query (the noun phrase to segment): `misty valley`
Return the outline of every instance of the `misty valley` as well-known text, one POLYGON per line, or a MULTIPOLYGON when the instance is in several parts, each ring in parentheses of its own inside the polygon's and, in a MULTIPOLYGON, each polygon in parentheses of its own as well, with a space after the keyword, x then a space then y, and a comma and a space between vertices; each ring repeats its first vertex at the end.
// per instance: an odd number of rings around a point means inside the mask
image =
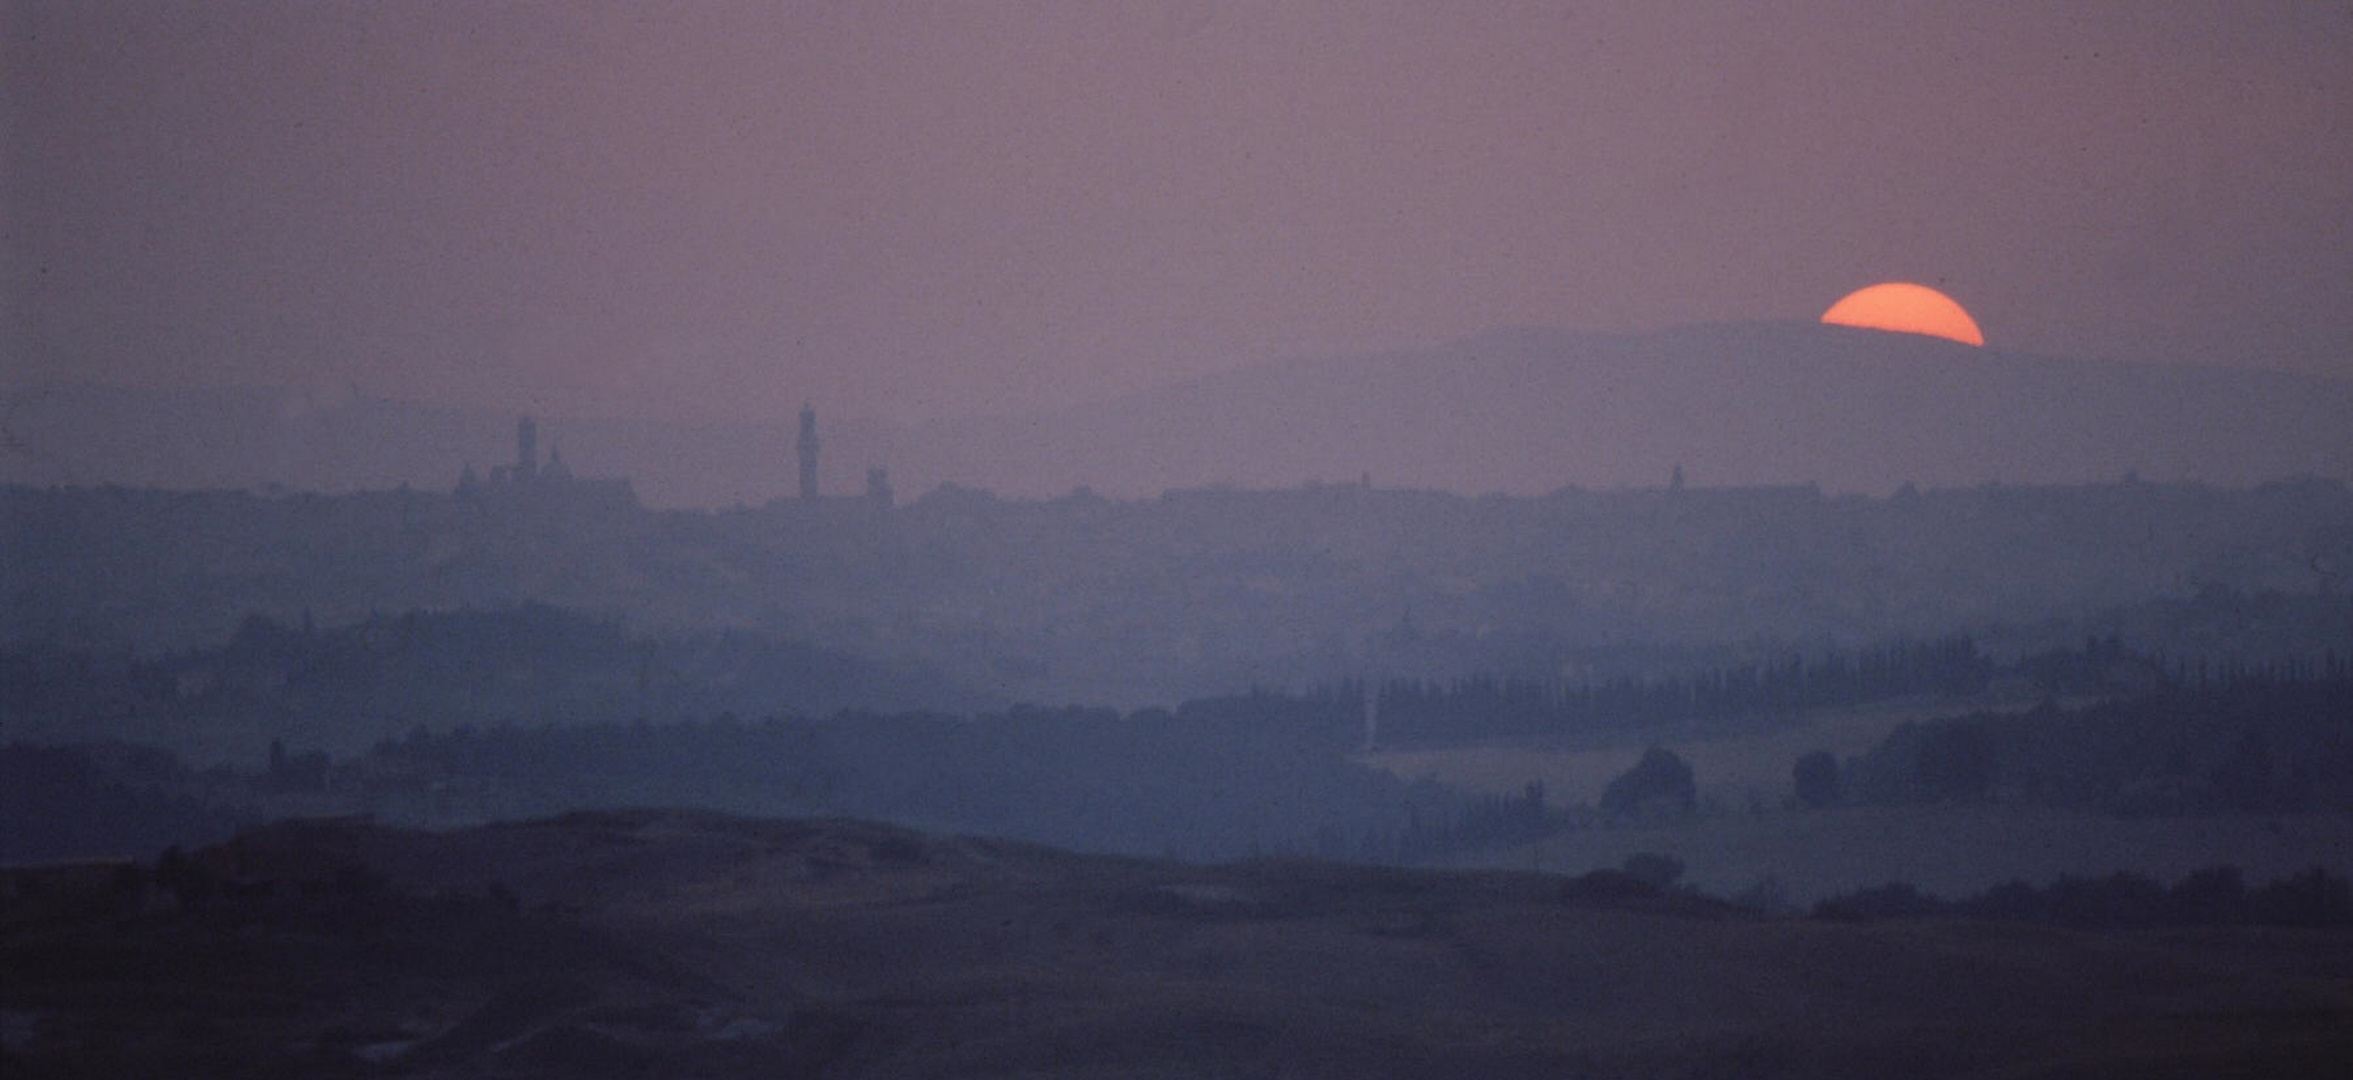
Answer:
POLYGON ((229 1075, 1150 1075, 1200 1067, 1243 1075, 1978 1075, 2124 1075, 2179 1062, 2328 1076, 2353 1053, 2353 694, 2353 491, 2312 478, 2236 488, 2138 481, 1829 495, 1812 486, 1619 488, 1477 498, 1356 483, 1019 500, 948 484, 901 504, 887 487, 714 511, 644 509, 625 485, 537 468, 526 423, 521 467, 440 491, 309 492, 17 486, 0 489, 0 853, 10 1075, 156 1071, 229 1075))
POLYGON ((1192 0, 848 3, 831 0, 0 0, 0 1078, 1404 1080, 2077 1080, 2353 1077, 2353 123, 2353 1, 2014 3, 1192 0))

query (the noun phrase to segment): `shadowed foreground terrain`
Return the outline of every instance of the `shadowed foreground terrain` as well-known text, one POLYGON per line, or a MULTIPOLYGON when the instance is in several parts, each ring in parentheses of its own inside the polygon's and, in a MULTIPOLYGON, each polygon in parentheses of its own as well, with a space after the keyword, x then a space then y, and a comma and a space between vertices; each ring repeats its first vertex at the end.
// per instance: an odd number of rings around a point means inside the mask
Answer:
POLYGON ((603 1076, 2038 1076, 2343 1075, 2353 1053, 2353 940, 2325 931, 2184 929, 2096 934, 1952 920, 1864 924, 1762 919, 1702 898, 1660 895, 1627 877, 1405 871, 1286 860, 1209 867, 1097 857, 850 822, 766 822, 678 812, 598 813, 434 835, 349 822, 284 824, 157 864, 10 871, 0 895, 0 1017, 6 1075, 603 1076))

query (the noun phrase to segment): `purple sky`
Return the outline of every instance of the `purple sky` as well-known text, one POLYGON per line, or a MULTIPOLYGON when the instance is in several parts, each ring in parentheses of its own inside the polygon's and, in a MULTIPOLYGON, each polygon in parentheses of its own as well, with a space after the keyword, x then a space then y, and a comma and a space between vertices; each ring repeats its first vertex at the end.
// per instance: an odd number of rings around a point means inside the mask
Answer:
POLYGON ((898 419, 1065 404, 1272 356, 1420 344, 1510 323, 1621 330, 1718 320, 1807 320, 1849 289, 1891 277, 1937 285, 1971 309, 1993 345, 2065 355, 2249 364, 2353 378, 2353 4, 2306 2, 1863 3, 797 3, 124 3, 111 0, 0 0, 6 13, 5 377, 160 385, 263 384, 574 414, 777 419, 809 398, 832 412, 898 419))

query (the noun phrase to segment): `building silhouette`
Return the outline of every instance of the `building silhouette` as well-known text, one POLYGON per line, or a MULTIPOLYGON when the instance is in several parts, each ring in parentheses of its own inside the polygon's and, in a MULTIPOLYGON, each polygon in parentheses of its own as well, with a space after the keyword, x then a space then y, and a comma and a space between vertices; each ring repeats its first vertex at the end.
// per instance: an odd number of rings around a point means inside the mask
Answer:
POLYGON ((478 476, 470 462, 464 466, 455 493, 476 502, 487 499, 496 504, 526 507, 538 510, 636 507, 637 502, 627 479, 589 478, 575 477, 563 459, 559 448, 551 448, 545 466, 539 462, 537 424, 531 416, 522 416, 516 424, 514 463, 492 467, 486 482, 478 476))

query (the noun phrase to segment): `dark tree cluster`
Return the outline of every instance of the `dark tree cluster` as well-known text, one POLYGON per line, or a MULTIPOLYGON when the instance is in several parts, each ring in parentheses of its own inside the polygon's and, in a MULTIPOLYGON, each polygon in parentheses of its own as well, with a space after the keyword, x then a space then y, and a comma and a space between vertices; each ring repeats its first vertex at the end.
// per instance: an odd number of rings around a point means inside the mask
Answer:
POLYGON ((1819 809, 1838 804, 1844 796, 1843 776, 1836 756, 1827 750, 1817 750, 1801 756, 1793 767, 1793 789, 1798 805, 1807 809, 1819 809))
POLYGON ((1612 779, 1603 792, 1599 805, 1601 812, 1611 818, 1662 820, 1688 816, 1696 809, 1697 791, 1693 770, 1681 757, 1666 749, 1653 747, 1628 771, 1612 779))
POLYGON ((1498 794, 1464 796, 1459 799, 1450 820, 1443 830, 1418 830, 1410 836, 1412 854, 1426 856, 1450 851, 1488 849, 1533 842, 1585 823, 1590 813, 1571 807, 1549 806, 1543 782, 1531 780, 1517 796, 1498 794))
POLYGON ((2051 702, 2021 714, 1983 713, 1899 727, 1871 751, 1845 764, 1843 780, 1847 799, 1872 804, 1995 800, 2129 814, 2268 813, 2353 809, 2353 677, 2319 668, 2308 680, 2280 676, 2163 687, 2068 709, 2051 702))

